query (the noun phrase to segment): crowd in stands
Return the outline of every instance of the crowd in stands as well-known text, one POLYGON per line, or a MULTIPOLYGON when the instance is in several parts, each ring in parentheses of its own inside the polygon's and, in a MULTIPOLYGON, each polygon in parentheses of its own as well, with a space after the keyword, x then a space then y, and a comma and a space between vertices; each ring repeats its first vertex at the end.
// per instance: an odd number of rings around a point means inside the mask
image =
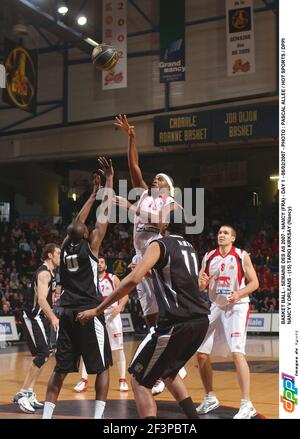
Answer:
MULTIPOLYGON (((19 328, 24 297, 30 287, 32 275, 40 263, 41 250, 47 242, 55 242, 60 244, 65 234, 65 227, 61 224, 55 224, 44 221, 37 221, 25 222, 17 221, 11 224, 0 223, 0 315, 5 316, 14 315, 19 328)), ((250 255, 259 279, 259 289, 251 295, 250 305, 252 312, 278 312, 279 282, 278 276, 279 252, 278 232, 275 227, 269 224, 264 224, 257 234, 250 238, 246 233, 246 227, 241 224, 236 224, 238 236, 236 245, 247 250, 250 255)), ((102 251, 107 259, 109 271, 113 271, 122 279, 129 271, 128 266, 134 254, 132 238, 132 225, 117 224, 110 225, 102 246, 102 251)), ((221 221, 215 220, 206 225, 204 231, 199 235, 191 236, 191 241, 198 252, 200 261, 205 252, 217 246, 216 235, 221 221)), ((133 295, 128 304, 127 311, 132 313, 134 326, 142 331, 143 323, 141 316, 141 311, 137 298, 133 295)))

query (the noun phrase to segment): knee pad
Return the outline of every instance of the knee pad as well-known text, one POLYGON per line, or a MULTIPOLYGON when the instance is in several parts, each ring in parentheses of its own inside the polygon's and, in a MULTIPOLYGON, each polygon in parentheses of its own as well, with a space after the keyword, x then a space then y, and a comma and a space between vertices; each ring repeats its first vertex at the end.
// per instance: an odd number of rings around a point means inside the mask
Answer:
POLYGON ((49 352, 48 355, 44 353, 38 353, 33 360, 33 363, 39 368, 41 368, 47 361, 49 357, 49 352))

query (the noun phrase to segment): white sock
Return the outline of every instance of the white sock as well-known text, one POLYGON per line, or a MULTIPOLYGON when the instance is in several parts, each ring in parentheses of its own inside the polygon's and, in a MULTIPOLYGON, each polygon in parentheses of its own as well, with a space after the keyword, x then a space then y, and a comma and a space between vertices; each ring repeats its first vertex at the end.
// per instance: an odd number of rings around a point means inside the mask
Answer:
POLYGON ((251 401, 246 399, 241 399, 240 404, 241 402, 241 405, 248 403, 252 404, 251 403, 251 401))
POLYGON ((212 391, 211 391, 207 394, 205 395, 209 398, 215 398, 215 393, 212 391))
POLYGON ((95 412, 94 419, 100 419, 102 418, 106 403, 106 401, 95 400, 95 412))
POLYGON ((184 367, 182 367, 179 371, 178 373, 181 379, 184 379, 186 377, 187 373, 184 367))
POLYGON ((27 388, 29 389, 22 388, 20 391, 20 392, 25 393, 33 393, 33 389, 31 388, 27 388))
POLYGON ((88 378, 88 376, 85 365, 82 359, 82 370, 81 375, 83 379, 87 380, 88 378))
POLYGON ((115 351, 115 354, 117 358, 117 366, 119 374, 119 378, 121 379, 125 379, 126 377, 126 359, 125 354, 123 349, 120 349, 115 351))
POLYGON ((52 417, 52 415, 56 405, 55 404, 51 402, 46 402, 45 400, 44 406, 43 415, 42 419, 51 419, 52 417))

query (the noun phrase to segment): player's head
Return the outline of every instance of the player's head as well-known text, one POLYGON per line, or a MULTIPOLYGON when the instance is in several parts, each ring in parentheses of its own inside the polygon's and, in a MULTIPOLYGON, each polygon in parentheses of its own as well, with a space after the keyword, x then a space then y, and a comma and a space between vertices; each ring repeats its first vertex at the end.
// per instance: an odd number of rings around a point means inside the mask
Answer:
POLYGON ((89 235, 88 229, 86 225, 80 221, 79 220, 75 220, 68 226, 67 231, 68 235, 73 242, 76 242, 82 239, 88 239, 89 235))
POLYGON ((102 255, 100 255, 98 259, 98 272, 101 276, 107 269, 107 265, 105 257, 102 255))
POLYGON ((49 243, 43 248, 41 258, 43 262, 47 261, 52 263, 54 267, 54 268, 58 267, 60 263, 60 258, 61 252, 60 248, 57 244, 53 243, 49 243))
POLYGON ((161 191, 164 190, 169 192, 172 197, 174 197, 174 183, 172 178, 166 174, 162 173, 160 173, 155 176, 151 185, 151 188, 153 188, 157 189, 161 191))
POLYGON ((230 225, 226 224, 221 226, 218 232, 218 245, 220 246, 224 246, 233 245, 236 239, 236 230, 230 225))
POLYGON ((184 236, 185 234, 185 230, 187 225, 185 220, 184 217, 184 213, 182 209, 181 208, 178 212, 178 209, 174 209, 176 210, 171 210, 167 213, 163 223, 161 227, 161 233, 165 235, 175 235, 184 236))

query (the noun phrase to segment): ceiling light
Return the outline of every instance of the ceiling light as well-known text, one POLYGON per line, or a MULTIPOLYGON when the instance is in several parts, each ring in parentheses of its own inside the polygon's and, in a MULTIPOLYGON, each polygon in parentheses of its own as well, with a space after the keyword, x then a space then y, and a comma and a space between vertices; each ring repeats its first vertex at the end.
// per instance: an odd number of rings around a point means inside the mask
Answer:
POLYGON ((79 16, 77 20, 77 23, 81 26, 85 25, 87 22, 87 18, 84 16, 79 16))
POLYGON ((68 11, 68 7, 64 6, 62 6, 58 8, 58 12, 62 15, 65 15, 68 11))

